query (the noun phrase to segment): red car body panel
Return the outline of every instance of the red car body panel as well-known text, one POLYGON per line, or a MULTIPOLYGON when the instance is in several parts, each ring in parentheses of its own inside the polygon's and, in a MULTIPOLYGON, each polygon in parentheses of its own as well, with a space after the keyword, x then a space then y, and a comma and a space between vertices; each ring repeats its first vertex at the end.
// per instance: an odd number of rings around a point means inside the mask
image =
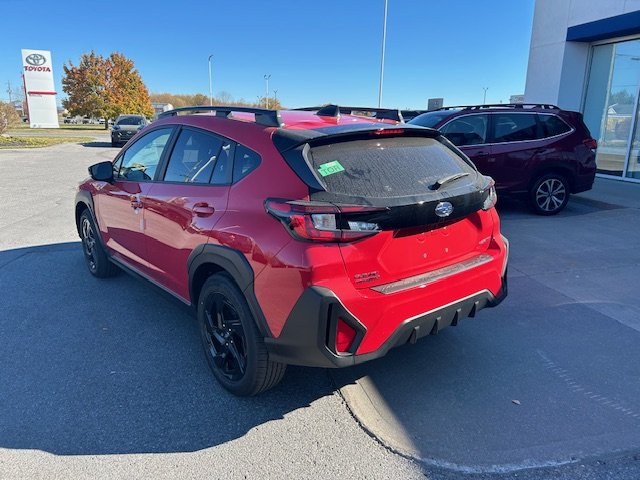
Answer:
MULTIPOLYGON (((489 292, 492 299, 504 296, 507 246, 499 231, 499 220, 494 208, 479 210, 463 219, 435 226, 383 231, 363 240, 346 243, 316 243, 295 239, 281 222, 265 211, 265 198, 276 197, 288 200, 309 201, 309 188, 289 166, 272 140, 273 128, 256 124, 248 114, 238 114, 235 121, 208 115, 194 115, 161 119, 136 135, 129 145, 159 125, 186 125, 209 131, 237 142, 260 154, 261 164, 248 175, 230 186, 182 184, 157 181, 140 182, 120 181, 111 183, 88 180, 79 189, 90 193, 95 203, 95 214, 102 239, 110 254, 188 303, 196 302, 190 290, 190 257, 202 245, 222 247, 242 254, 252 271, 252 288, 269 330, 266 335, 278 339, 304 292, 313 287, 323 287, 333 292, 345 309, 367 329, 354 355, 367 354, 376 351, 407 321, 481 292, 489 292), (427 284, 387 294, 373 289, 437 269, 456 265, 479 256, 488 255, 485 263, 427 284), (132 208, 132 199, 139 200, 142 208, 132 208), (359 281, 363 274, 368 275, 365 282, 359 281)), ((395 122, 345 115, 339 118, 319 117, 308 112, 283 112, 284 129, 311 130, 339 125, 387 125, 395 122)), ((314 328, 314 318, 309 318, 310 328, 314 328)))

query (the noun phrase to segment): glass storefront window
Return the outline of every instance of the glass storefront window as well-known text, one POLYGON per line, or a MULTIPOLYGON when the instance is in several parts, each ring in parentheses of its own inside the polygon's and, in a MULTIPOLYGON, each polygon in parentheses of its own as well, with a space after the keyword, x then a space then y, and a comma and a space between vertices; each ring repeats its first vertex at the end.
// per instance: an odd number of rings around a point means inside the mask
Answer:
POLYGON ((640 175, 638 160, 640 141, 640 132, 631 131, 640 128, 634 117, 638 100, 638 89, 640 78, 640 39, 610 44, 594 46, 584 109, 584 119, 592 134, 598 141, 598 148, 596 160, 599 173, 618 176, 631 176, 640 175), (632 137, 633 145, 629 167, 625 173, 625 165, 632 137))

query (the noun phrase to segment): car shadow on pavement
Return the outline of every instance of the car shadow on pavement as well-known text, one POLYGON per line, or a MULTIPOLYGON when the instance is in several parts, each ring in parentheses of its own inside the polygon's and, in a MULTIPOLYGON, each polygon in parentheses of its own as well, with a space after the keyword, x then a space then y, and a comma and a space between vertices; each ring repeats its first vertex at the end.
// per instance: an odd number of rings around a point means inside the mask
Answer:
POLYGON ((37 449, 59 455, 183 452, 195 451, 228 442, 269 421, 282 419, 286 414, 334 392, 325 370, 290 368, 278 387, 255 398, 237 398, 228 393, 217 384, 205 360, 195 319, 189 309, 144 283, 125 274, 106 280, 95 279, 86 270, 79 242, 0 251, 0 286, 3 306, 0 321, 0 447, 15 449, 37 449))
POLYGON ((117 147, 113 147, 110 142, 98 141, 93 141, 91 142, 85 142, 80 144, 84 147, 89 147, 94 148, 92 147, 107 148, 119 148, 117 147))

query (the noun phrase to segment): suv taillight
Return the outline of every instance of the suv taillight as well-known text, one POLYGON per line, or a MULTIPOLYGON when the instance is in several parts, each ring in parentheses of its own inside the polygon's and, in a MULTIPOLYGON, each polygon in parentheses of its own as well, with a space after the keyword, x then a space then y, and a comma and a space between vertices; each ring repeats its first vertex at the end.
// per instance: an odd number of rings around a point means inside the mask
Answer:
POLYGON ((583 141, 583 143, 586 147, 590 149, 595 150, 597 149, 597 140, 596 140, 592 138, 588 138, 583 141))
POLYGON ((266 211, 281 221, 287 229, 295 238, 312 241, 323 242, 350 242, 377 234, 381 230, 378 224, 358 219, 358 215, 387 210, 383 208, 352 205, 344 206, 337 206, 329 203, 292 201, 277 199, 266 199, 265 204, 266 211))

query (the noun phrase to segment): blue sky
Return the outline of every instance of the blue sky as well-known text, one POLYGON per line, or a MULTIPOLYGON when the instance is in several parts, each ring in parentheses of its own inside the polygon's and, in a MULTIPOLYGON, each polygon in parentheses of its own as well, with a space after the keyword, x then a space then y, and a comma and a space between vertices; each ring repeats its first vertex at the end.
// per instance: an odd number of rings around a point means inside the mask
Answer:
MULTIPOLYGON (((151 92, 208 93, 208 55, 213 54, 213 92, 226 91, 234 97, 254 101, 265 92, 264 74, 271 74, 270 89, 285 106, 295 107, 329 102, 356 105, 377 105, 384 0, 233 0, 185 0, 170 3, 142 0, 122 2, 0 0, 0 29, 3 38, 0 44, 0 99, 8 100, 6 82, 20 86, 20 48, 52 50, 57 91, 61 93, 62 65, 70 60, 76 63, 81 54, 92 49, 103 55, 118 50, 133 60, 151 92)), ((487 102, 508 101, 510 95, 524 92, 534 0, 389 0, 383 106, 425 108, 428 97, 444 97, 445 104, 480 103, 483 98, 483 87, 488 87, 487 102)))

